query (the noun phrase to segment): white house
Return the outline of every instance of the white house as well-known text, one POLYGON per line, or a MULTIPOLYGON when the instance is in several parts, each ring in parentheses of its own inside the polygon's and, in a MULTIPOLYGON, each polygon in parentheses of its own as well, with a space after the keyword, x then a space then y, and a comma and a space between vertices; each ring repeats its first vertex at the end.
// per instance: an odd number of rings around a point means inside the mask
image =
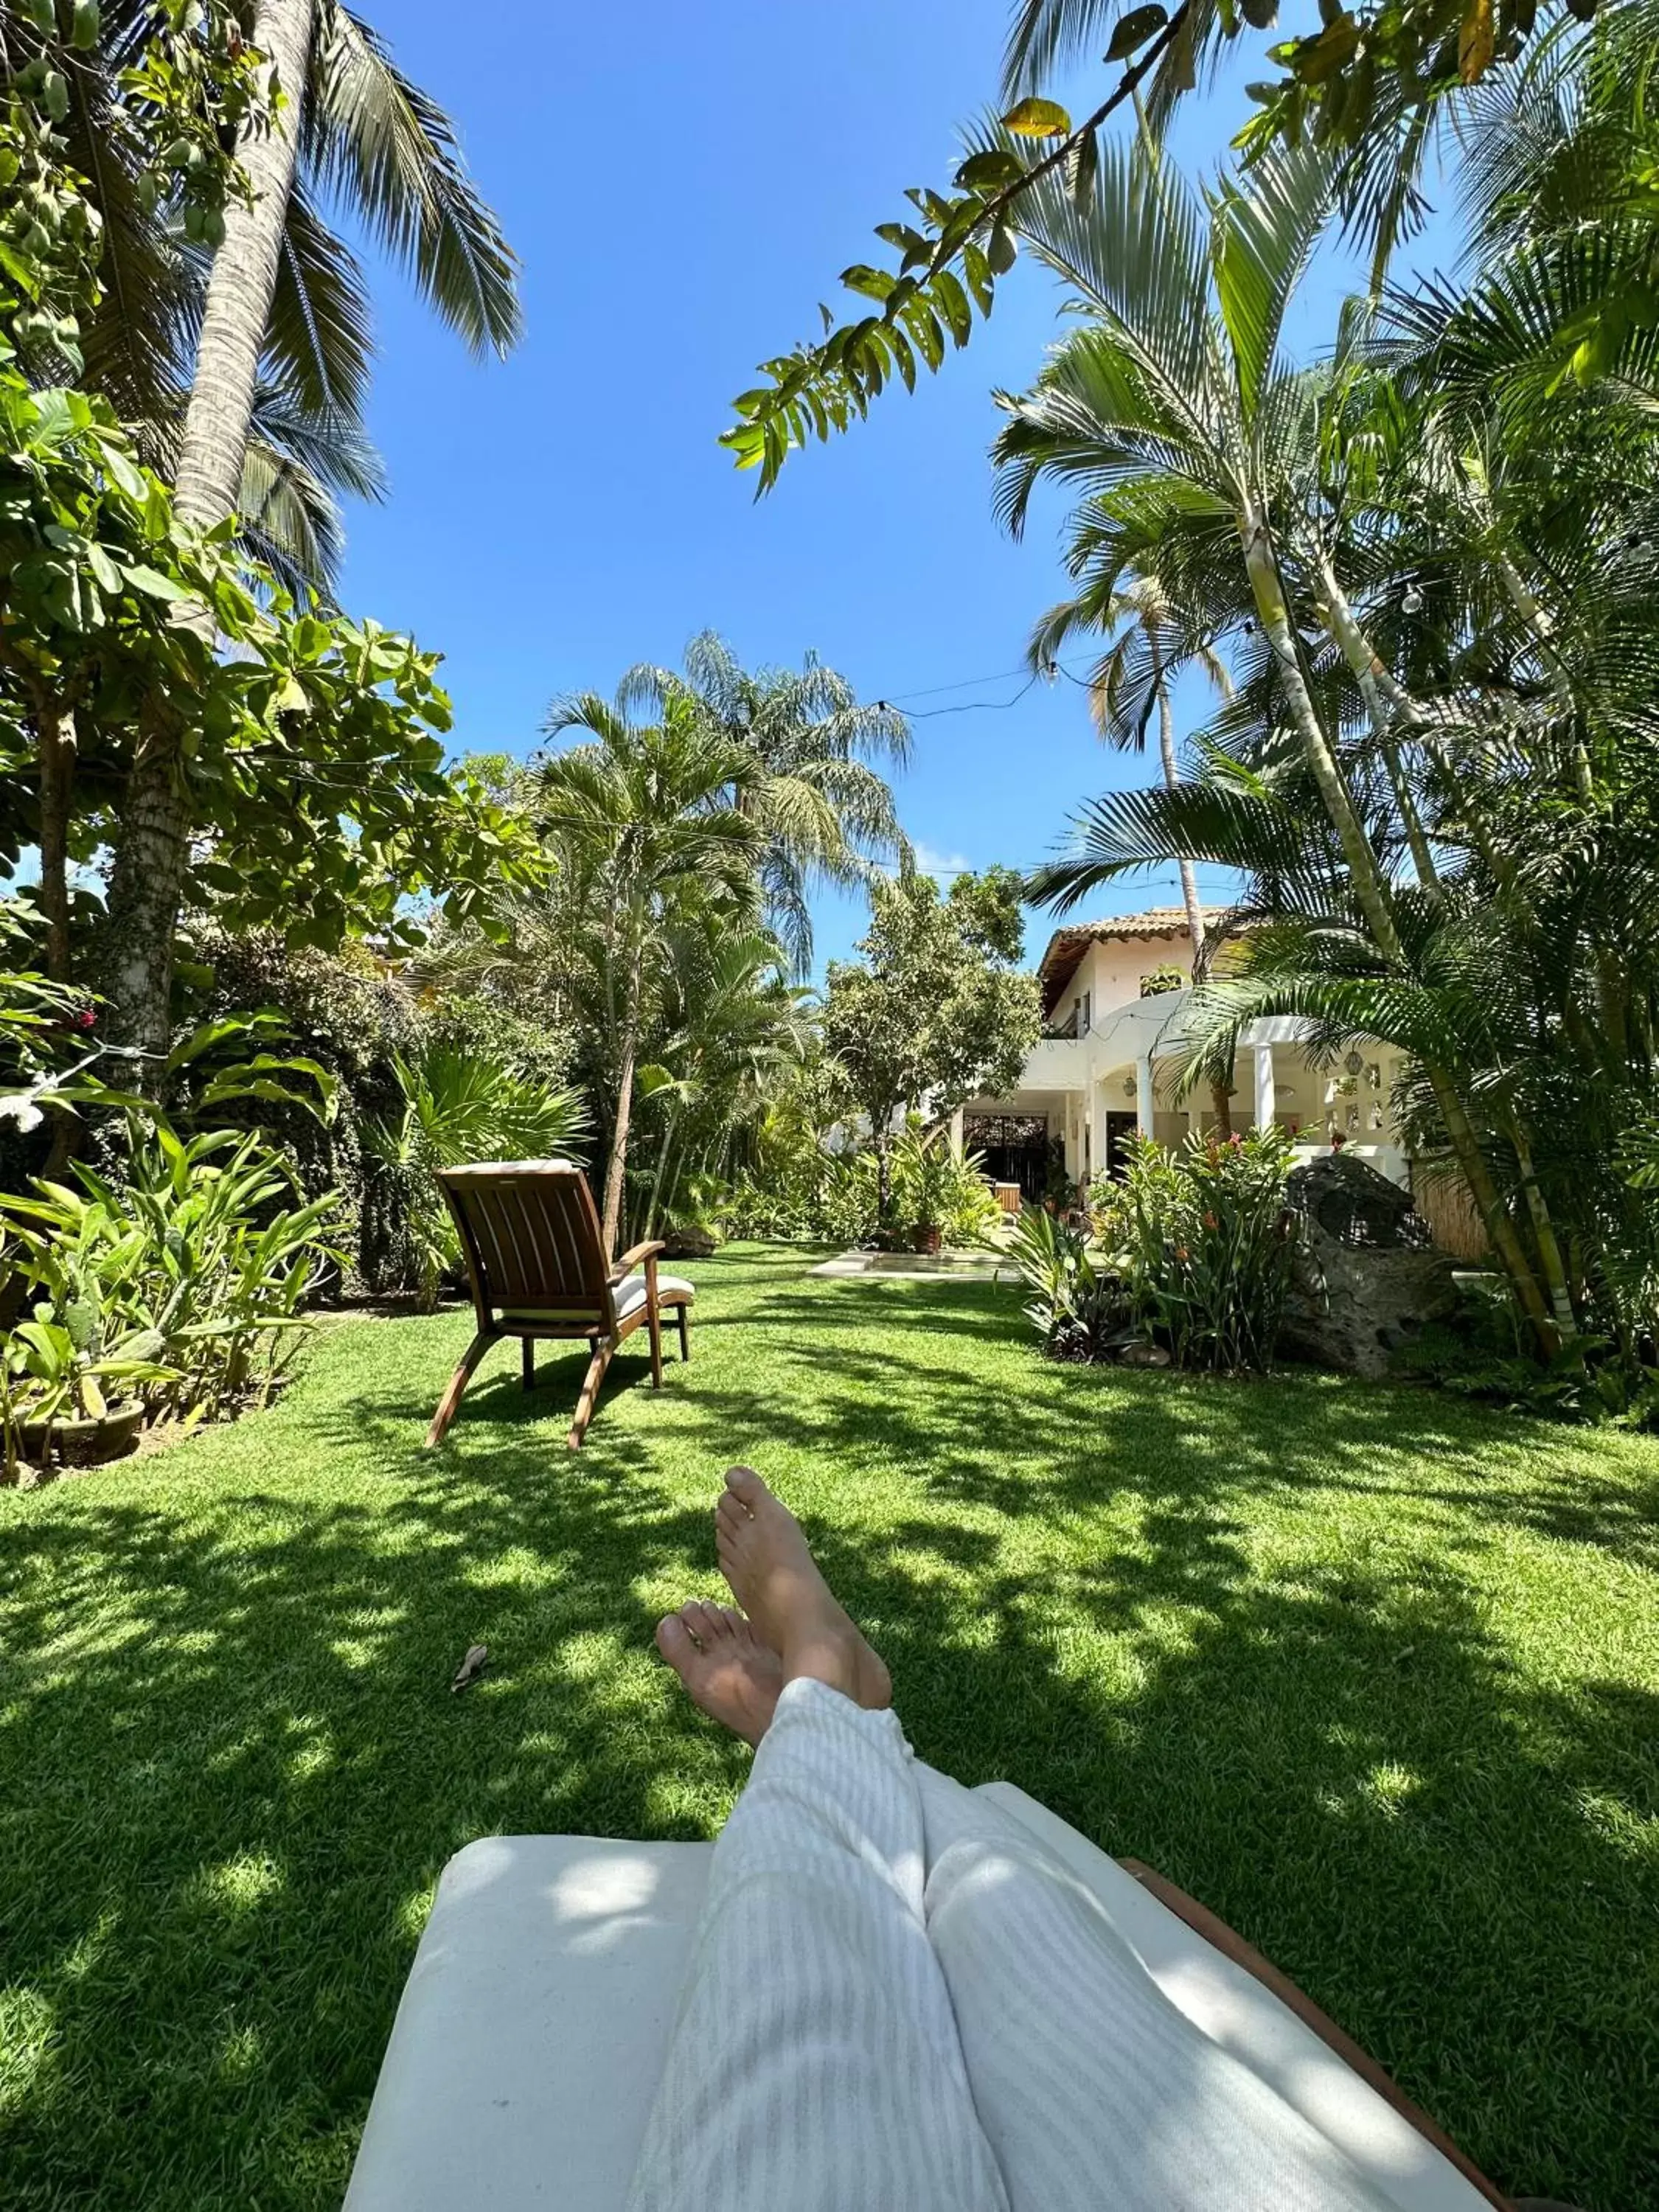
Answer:
MULTIPOLYGON (((1193 953, 1184 909, 1164 908, 1060 928, 1052 936, 1039 965, 1046 1032, 1028 1059, 1019 1088, 1002 1097, 976 1097, 962 1110, 962 1136, 969 1149, 983 1152, 993 1179, 1019 1183, 1028 1197, 1037 1197, 1060 1147, 1067 1176, 1114 1175, 1124 1135, 1140 1130, 1171 1145, 1215 1121, 1207 1085, 1178 1103, 1174 1090, 1186 1042, 1183 1022, 1191 989, 1164 987, 1144 996, 1144 983, 1172 981, 1170 970, 1191 977, 1193 953)), ((1334 1133, 1357 1155, 1405 1186, 1410 1176, 1389 1104, 1399 1056, 1377 1045, 1349 1054, 1335 1068, 1316 1066, 1301 1046, 1306 1025, 1290 1017, 1253 1023, 1243 1033, 1233 1070, 1231 1118, 1235 1129, 1276 1121, 1310 1153, 1327 1150, 1334 1133)))

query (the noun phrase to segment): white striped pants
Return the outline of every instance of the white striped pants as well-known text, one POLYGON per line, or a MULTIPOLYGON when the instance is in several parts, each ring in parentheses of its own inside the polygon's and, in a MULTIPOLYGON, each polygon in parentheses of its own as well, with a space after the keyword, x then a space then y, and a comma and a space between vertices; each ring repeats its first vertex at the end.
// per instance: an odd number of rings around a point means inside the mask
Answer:
POLYGON ((1380 2212, 1386 2202, 1324 2137, 1170 2004, 1085 1887, 1001 1809, 915 1761, 892 1712, 866 1712, 822 1684, 799 1680, 786 1687, 744 1791, 719 1842, 673 2039, 629 2196, 629 2212, 1380 2212))

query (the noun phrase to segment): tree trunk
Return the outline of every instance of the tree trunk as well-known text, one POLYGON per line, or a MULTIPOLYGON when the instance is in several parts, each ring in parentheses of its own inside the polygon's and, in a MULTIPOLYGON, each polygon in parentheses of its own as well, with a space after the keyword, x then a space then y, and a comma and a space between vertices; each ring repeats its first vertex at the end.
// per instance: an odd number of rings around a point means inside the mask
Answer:
MULTIPOLYGON (((1266 518, 1248 509, 1240 520, 1241 538, 1255 605, 1279 668, 1287 708, 1346 860, 1355 897, 1383 959, 1403 969, 1406 963, 1382 872, 1304 680, 1266 518)), ((1432 1089, 1451 1146, 1545 1357, 1552 1355, 1559 1341, 1553 1316, 1502 1201, 1473 1125, 1449 1072, 1426 1062, 1423 1070, 1432 1089)))
POLYGON ((237 507, 261 352, 273 297, 292 187, 314 30, 315 0, 258 0, 253 27, 253 40, 270 58, 285 102, 268 129, 245 131, 235 151, 254 198, 251 206, 232 200, 224 209, 225 236, 212 264, 175 485, 178 515, 204 529, 212 529, 237 507))
MULTIPOLYGON (((225 234, 210 273, 174 489, 176 515, 205 531, 218 526, 237 506, 253 404, 257 371, 276 283, 293 179, 314 26, 315 0, 258 0, 253 39, 271 60, 286 102, 267 129, 245 131, 235 151, 254 198, 251 207, 234 199, 224 209, 225 234)), ((172 947, 181 900, 191 825, 180 728, 150 733, 131 774, 112 872, 109 905, 110 972, 117 1036, 148 1053, 164 1050, 170 1015, 172 947)), ((212 647, 215 629, 210 609, 198 605, 182 611, 179 618, 212 647)))
POLYGON ((1267 640, 1277 662, 1286 706, 1327 811, 1341 844, 1357 901, 1384 957, 1397 963, 1403 957, 1382 875, 1305 682, 1266 517, 1248 509, 1241 519, 1241 538, 1252 592, 1267 640))
POLYGON ((629 972, 620 1043, 616 1117, 605 1186, 601 1226, 607 1261, 614 1261, 620 1233, 635 1066, 637 1055, 642 953, 636 946, 629 972))
POLYGON ((106 926, 107 994, 114 1010, 113 1030, 118 1042, 151 1056, 133 1066, 131 1088, 154 1091, 169 1042, 173 943, 187 851, 188 818, 182 788, 183 770, 176 731, 144 732, 129 776, 111 881, 106 926))
POLYGON ((1434 887, 1439 883, 1431 852, 1394 739, 1390 716, 1384 708, 1381 679, 1389 672, 1357 623, 1327 555, 1322 548, 1316 555, 1323 601, 1319 610, 1326 629, 1345 656, 1360 690, 1371 726, 1381 747, 1419 884, 1434 887))
POLYGON ((55 983, 66 984, 70 979, 70 908, 68 881, 68 842, 76 742, 74 720, 50 702, 41 702, 37 715, 40 755, 40 835, 41 907, 46 927, 46 972, 55 983))
MULTIPOLYGON (((1180 783, 1172 704, 1164 666, 1154 635, 1147 629, 1154 674, 1154 683, 1158 708, 1160 757, 1166 789, 1173 792, 1180 783)), ((1194 964, 1200 957, 1206 932, 1203 914, 1193 864, 1182 856, 1177 864, 1194 964)), ((1218 1129, 1224 1138, 1231 1134, 1231 1102, 1227 1085, 1218 1073, 1211 1077, 1212 1105, 1218 1129)))

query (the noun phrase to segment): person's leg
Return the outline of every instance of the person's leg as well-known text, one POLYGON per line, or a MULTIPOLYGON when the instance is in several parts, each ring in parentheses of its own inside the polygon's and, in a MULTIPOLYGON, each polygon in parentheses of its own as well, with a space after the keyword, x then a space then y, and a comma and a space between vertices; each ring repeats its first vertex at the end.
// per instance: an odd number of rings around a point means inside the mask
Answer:
POLYGON ((923 1927, 924 1833, 908 1747, 890 1710, 885 1671, 826 1589, 794 1522, 747 1471, 734 1471, 718 1528, 721 1564, 749 1618, 691 1606, 661 1623, 658 1642, 697 1702, 758 1744, 752 1776, 719 1842, 672 2042, 629 2197, 630 2212, 1006 2212, 1006 2199, 970 2099, 945 1986, 923 1927))
POLYGON ((945 1977, 977 2114, 997 2159, 1013 2212, 1378 2212, 1389 2203, 1342 2154, 1245 2066, 1213 2043, 1166 1998, 1091 1893, 1010 1815, 918 1763, 929 1865, 924 1902, 929 1939, 945 1977))

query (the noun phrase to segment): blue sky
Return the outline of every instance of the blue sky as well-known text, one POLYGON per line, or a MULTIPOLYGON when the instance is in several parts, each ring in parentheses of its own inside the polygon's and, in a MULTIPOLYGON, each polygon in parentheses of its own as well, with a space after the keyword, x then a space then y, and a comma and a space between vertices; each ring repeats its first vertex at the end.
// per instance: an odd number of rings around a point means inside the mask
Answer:
MULTIPOLYGON (((913 398, 890 394, 851 435, 792 459, 776 490, 759 504, 715 441, 757 362, 810 331, 843 265, 875 254, 872 225, 902 212, 902 188, 949 175, 957 125, 994 91, 1006 0, 851 0, 810 9, 724 0, 581 9, 495 0, 475 39, 458 38, 450 0, 400 0, 374 13, 402 64, 458 118, 471 163, 523 260, 526 339, 507 363, 474 363, 394 275, 376 282, 380 351, 370 422, 391 472, 389 502, 351 512, 343 601, 443 652, 463 749, 527 752, 550 697, 571 687, 609 690, 631 661, 675 661, 690 634, 713 626, 751 664, 797 662, 810 646, 868 695, 923 711, 1014 699, 1029 628, 1062 589, 1051 520, 1013 544, 993 520, 987 449, 998 422, 991 391, 1029 380, 1054 331, 1054 287, 1024 267, 1004 285, 993 321, 913 398)), ((1065 682, 1030 690, 1014 704, 916 719, 915 763, 897 784, 907 830, 937 866, 1030 865, 1054 849, 1080 799, 1156 770, 1098 745, 1080 689, 1065 682)), ((1215 163, 1245 109, 1236 87, 1194 101, 1182 119, 1176 150, 1189 167, 1215 163)), ((859 903, 826 899, 818 912, 819 959, 848 951, 862 922, 859 903)), ((1311 286, 1301 338, 1316 343, 1340 289, 1336 281, 1311 286)), ((1103 901, 1112 910, 1177 898, 1173 876, 1103 901)), ((1254 50, 1236 75, 1265 73, 1254 50)))

